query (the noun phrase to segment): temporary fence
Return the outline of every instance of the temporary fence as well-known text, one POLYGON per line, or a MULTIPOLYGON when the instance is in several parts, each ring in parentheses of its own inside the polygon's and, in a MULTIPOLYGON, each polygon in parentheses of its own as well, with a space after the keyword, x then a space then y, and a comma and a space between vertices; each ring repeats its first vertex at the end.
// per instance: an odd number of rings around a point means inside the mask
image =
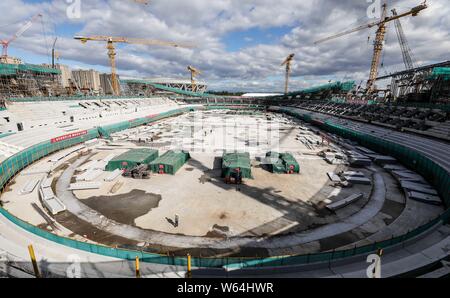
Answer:
MULTIPOLYGON (((242 258, 238 257, 192 257, 192 265, 198 267, 223 267, 232 268, 281 266, 328 262, 354 256, 371 253, 380 248, 388 248, 419 236, 441 222, 447 223, 450 218, 450 208, 435 219, 405 234, 382 241, 348 249, 301 255, 286 255, 288 256, 242 258)), ((430 177, 430 182, 437 188, 445 203, 448 207, 450 200, 449 194, 450 184, 449 173, 423 155, 403 146, 360 133, 337 125, 329 121, 322 124, 322 128, 348 138, 359 141, 363 145, 385 154, 390 154, 406 165, 410 166, 425 177, 430 177)), ((138 256, 141 261, 169 265, 186 266, 188 260, 184 257, 170 256, 147 252, 143 250, 132 250, 121 248, 115 248, 76 240, 60 236, 35 226, 10 214, 6 209, 0 207, 0 213, 16 225, 34 234, 56 243, 77 249, 106 256, 129 260, 134 260, 138 256)), ((86 134, 57 142, 46 141, 26 149, 3 161, 0 167, 0 183, 2 192, 9 182, 17 173, 38 160, 55 152, 95 138, 99 137, 98 128, 89 130, 86 134)), ((278 112, 283 112, 307 121, 311 121, 311 115, 300 113, 291 109, 279 108, 278 112)), ((173 113, 179 113, 181 110, 174 110, 173 113)), ((182 110, 189 111, 190 107, 182 110)), ((172 113, 165 113, 166 116, 172 113)))
POLYGON ((185 151, 176 151, 170 150, 165 153, 150 163, 150 167, 153 172, 163 174, 169 174, 174 175, 186 162, 190 157, 189 153, 185 151))
POLYGON ((136 149, 132 149, 119 155, 115 157, 109 161, 106 167, 106 171, 113 171, 119 169, 130 169, 142 164, 149 164, 157 158, 159 154, 158 150, 147 148, 140 148, 136 149))

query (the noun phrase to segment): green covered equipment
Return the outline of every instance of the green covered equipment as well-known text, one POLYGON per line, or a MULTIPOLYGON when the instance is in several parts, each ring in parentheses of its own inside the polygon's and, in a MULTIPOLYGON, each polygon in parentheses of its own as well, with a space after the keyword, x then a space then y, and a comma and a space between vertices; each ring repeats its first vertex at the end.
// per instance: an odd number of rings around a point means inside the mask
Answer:
POLYGON ((139 165, 144 164, 148 164, 157 158, 159 154, 157 150, 152 149, 148 148, 141 148, 137 149, 132 149, 126 152, 125 152, 109 161, 106 167, 106 171, 113 171, 117 169, 131 169, 139 165))
POLYGON ((267 164, 270 171, 274 173, 300 173, 300 168, 299 164, 294 157, 290 153, 286 153, 268 152, 266 155, 265 164, 267 164))
POLYGON ((232 153, 224 153, 222 159, 222 177, 228 178, 240 172, 242 178, 253 178, 251 172, 251 165, 250 156, 248 152, 244 153, 234 152, 232 153))
POLYGON ((174 175, 186 162, 190 158, 190 154, 185 151, 176 151, 170 150, 165 153, 150 163, 150 168, 153 172, 163 174, 169 174, 174 175))

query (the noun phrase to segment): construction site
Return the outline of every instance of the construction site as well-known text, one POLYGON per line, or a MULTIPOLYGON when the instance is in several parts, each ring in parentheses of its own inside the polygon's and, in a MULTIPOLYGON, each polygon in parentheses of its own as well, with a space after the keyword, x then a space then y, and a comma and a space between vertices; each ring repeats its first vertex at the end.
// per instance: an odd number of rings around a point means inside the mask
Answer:
POLYGON ((293 50, 276 64, 282 83, 269 93, 250 93, 245 96, 228 96, 209 93, 207 64, 183 65, 177 77, 127 77, 119 66, 129 47, 161 47, 176 56, 177 51, 202 47, 196 43, 101 35, 75 35, 71 37, 84 47, 100 44, 106 46, 105 53, 91 52, 108 61, 111 71, 105 74, 93 69, 70 68, 60 62, 55 39, 51 51, 51 64, 28 64, 8 54, 8 47, 39 22, 42 15, 37 14, 23 23, 11 38, 2 40, 3 50, 0 62, 0 277, 67 277, 67 256, 77 255, 81 277, 354 277, 448 277, 450 234, 450 60, 419 66, 413 55, 400 20, 411 19, 412 23, 429 7, 425 2, 406 10, 381 5, 381 17, 377 20, 315 41, 311 47, 336 39, 350 38, 349 34, 376 28, 373 50, 367 81, 359 81, 350 75, 297 90, 293 89, 295 62, 303 55, 293 50), (380 75, 388 24, 394 27, 405 70, 380 75), (383 272, 367 273, 367 255, 383 256, 383 272))

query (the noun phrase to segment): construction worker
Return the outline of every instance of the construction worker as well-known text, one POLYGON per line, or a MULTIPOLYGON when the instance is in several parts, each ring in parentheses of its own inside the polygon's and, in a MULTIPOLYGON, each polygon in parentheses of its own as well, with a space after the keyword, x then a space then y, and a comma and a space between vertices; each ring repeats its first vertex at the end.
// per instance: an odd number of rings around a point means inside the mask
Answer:
POLYGON ((175 227, 178 227, 179 223, 179 215, 177 214, 175 214, 175 222, 174 220, 175 227))

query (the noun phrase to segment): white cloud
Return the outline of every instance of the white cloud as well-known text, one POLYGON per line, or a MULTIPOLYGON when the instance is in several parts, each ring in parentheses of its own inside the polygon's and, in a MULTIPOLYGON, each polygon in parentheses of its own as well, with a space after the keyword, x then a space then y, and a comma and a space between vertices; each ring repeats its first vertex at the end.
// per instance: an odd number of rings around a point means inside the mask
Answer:
MULTIPOLYGON (((180 49, 134 45, 120 46, 117 51, 117 62, 120 75, 149 77, 188 76, 186 65, 193 65, 204 71, 200 79, 206 80, 212 89, 244 89, 248 91, 279 91, 283 89, 284 68, 279 65, 289 53, 294 52, 296 56, 293 65, 293 74, 290 90, 297 89, 334 79, 366 80, 373 47, 366 39, 375 29, 365 30, 315 46, 314 40, 370 21, 366 16, 367 2, 363 0, 346 0, 337 2, 332 0, 305 1, 299 0, 243 0, 239 1, 225 0, 154 0, 145 5, 123 0, 82 0, 81 19, 69 20, 65 13, 67 2, 59 0, 33 4, 19 0, 1 0, 0 11, 9 11, 1 18, 2 37, 13 33, 20 26, 19 22, 38 12, 43 12, 48 41, 42 33, 42 25, 36 24, 10 47, 16 47, 34 54, 47 55, 53 29, 64 35, 64 26, 80 26, 79 35, 105 35, 134 37, 196 43, 196 49, 180 49), (226 34, 236 30, 247 30, 254 27, 268 28, 278 26, 294 26, 291 32, 282 37, 279 44, 267 45, 252 45, 235 52, 228 52, 222 38, 226 34)), ((415 17, 402 19, 404 30, 416 58, 423 64, 447 60, 450 46, 450 8, 445 0, 429 0, 429 8, 415 17)), ((94 66, 109 67, 105 44, 91 41, 84 45, 68 36, 59 36, 58 49, 64 59, 94 66)), ((389 27, 382 72, 402 69, 401 54, 393 26, 389 27)), ((400 13, 420 3, 416 0, 389 1, 400 13)))

